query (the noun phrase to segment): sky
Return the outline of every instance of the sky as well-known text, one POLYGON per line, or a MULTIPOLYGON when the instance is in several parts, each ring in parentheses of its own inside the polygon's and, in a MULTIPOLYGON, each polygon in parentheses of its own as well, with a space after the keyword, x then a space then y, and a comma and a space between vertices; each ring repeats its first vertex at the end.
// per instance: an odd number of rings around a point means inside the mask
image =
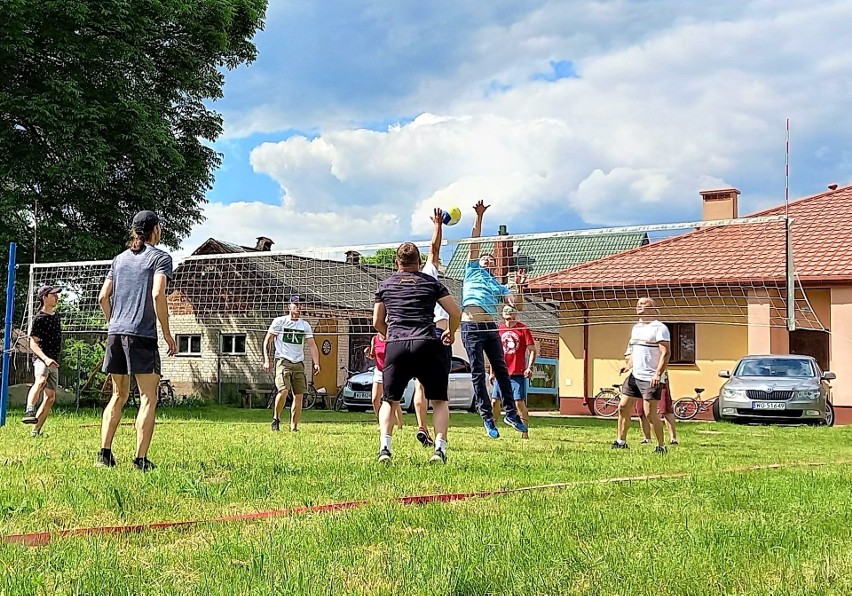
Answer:
POLYGON ((481 198, 489 204, 483 234, 494 234, 501 223, 513 233, 700 220, 700 190, 731 187, 739 188, 741 215, 783 203, 785 183, 785 120, 791 120, 790 197, 821 193, 829 183, 852 184, 852 58, 847 39, 852 26, 852 2, 726 0, 704 3, 657 0, 610 1, 470 0, 270 0, 265 27, 256 37, 258 60, 227 73, 224 98, 210 105, 224 116, 225 134, 213 145, 224 156, 201 223, 183 243, 188 252, 210 237, 251 246, 258 235, 273 238, 276 249, 382 243, 429 237, 431 208, 460 206, 465 214, 459 225, 446 231, 449 238, 469 235, 474 203, 481 198))

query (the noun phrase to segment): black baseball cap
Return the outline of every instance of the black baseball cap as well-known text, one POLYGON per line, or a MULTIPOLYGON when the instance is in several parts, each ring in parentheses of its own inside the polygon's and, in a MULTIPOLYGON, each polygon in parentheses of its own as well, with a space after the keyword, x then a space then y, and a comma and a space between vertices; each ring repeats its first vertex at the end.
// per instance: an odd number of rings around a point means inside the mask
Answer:
POLYGON ((50 294, 57 294, 62 292, 62 289, 58 287, 48 285, 44 285, 39 287, 37 291, 37 298, 41 300, 46 296, 50 294))
POLYGON ((291 303, 296 304, 300 303, 300 299, 299 295, 295 295, 295 294, 290 296, 289 301, 291 303))
POLYGON ((148 210, 144 210, 139 212, 134 216, 132 224, 133 230, 143 233, 150 233, 159 223, 159 217, 152 211, 148 210))

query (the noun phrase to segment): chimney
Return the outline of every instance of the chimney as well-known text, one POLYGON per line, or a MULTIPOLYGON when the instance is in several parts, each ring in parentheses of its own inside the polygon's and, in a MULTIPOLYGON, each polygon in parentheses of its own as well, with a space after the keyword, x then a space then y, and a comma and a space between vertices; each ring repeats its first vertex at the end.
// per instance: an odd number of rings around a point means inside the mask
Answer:
MULTIPOLYGON (((498 240, 494 246, 494 255, 496 262, 496 277, 502 283, 506 283, 507 277, 510 269, 513 264, 514 249, 512 240, 498 240)), ((508 236, 507 225, 500 225, 498 229, 498 236, 508 236)))
POLYGON ((738 196, 741 194, 739 190, 734 188, 700 191, 703 202, 703 221, 735 219, 738 217, 738 196))
POLYGON ((270 251, 271 247, 274 243, 270 238, 266 237, 257 237, 257 242, 255 248, 256 251, 270 251))
POLYGON ((352 265, 359 265, 361 255, 358 251, 350 250, 345 252, 345 263, 352 265))
POLYGON ((828 189, 832 191, 836 190, 838 188, 838 184, 834 183, 832 183, 828 185, 828 189))

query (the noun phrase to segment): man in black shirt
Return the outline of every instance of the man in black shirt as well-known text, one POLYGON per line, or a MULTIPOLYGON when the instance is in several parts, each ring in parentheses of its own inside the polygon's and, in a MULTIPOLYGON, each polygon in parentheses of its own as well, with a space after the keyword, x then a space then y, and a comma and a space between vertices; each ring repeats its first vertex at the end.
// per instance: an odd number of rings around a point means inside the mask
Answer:
POLYGON ((377 331, 386 338, 386 353, 383 373, 384 395, 379 414, 381 430, 381 449, 377 461, 385 462, 391 459, 390 444, 394 426, 392 402, 399 402, 409 381, 414 377, 422 384, 426 400, 433 401, 433 417, 436 450, 430 461, 445 463, 449 417, 447 353, 444 346, 452 344, 454 335, 460 324, 461 314, 460 308, 445 286, 436 279, 420 270, 421 261, 419 249, 412 242, 405 242, 398 248, 396 256, 398 272, 380 284, 376 296, 373 318, 373 324, 377 331), (437 339, 434 312, 436 302, 449 314, 449 327, 437 339))
POLYGON ((58 295, 62 289, 52 286, 41 286, 36 293, 42 307, 33 319, 30 335, 30 348, 34 356, 33 360, 35 380, 28 394, 26 412, 22 420, 23 424, 35 424, 31 433, 34 437, 39 435, 55 401, 56 391, 58 384, 58 373, 61 348, 61 326, 60 315, 54 311, 58 303, 58 295), (38 402, 43 392, 44 398, 39 408, 38 402))

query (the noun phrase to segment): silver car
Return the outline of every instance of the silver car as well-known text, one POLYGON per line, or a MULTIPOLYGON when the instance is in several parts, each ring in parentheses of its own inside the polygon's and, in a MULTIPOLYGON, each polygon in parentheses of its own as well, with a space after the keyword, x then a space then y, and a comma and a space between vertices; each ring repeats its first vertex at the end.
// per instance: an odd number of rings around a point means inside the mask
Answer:
MULTIPOLYGON (((453 356, 448 388, 450 408, 473 410, 474 406, 474 398, 470 366, 464 359, 453 356)), ((372 382, 374 371, 372 367, 366 371, 356 374, 349 378, 343 388, 344 403, 348 411, 366 411, 372 409, 372 382)), ((413 412, 414 381, 410 381, 406 387, 401 404, 402 410, 413 412)))
POLYGON ((733 372, 721 371, 718 376, 729 379, 722 386, 714 414, 722 420, 755 419, 770 421, 806 421, 833 424, 833 410, 828 399, 828 388, 826 382, 836 378, 834 373, 821 371, 815 359, 809 356, 793 355, 769 355, 765 356, 749 356, 740 360, 733 372))

